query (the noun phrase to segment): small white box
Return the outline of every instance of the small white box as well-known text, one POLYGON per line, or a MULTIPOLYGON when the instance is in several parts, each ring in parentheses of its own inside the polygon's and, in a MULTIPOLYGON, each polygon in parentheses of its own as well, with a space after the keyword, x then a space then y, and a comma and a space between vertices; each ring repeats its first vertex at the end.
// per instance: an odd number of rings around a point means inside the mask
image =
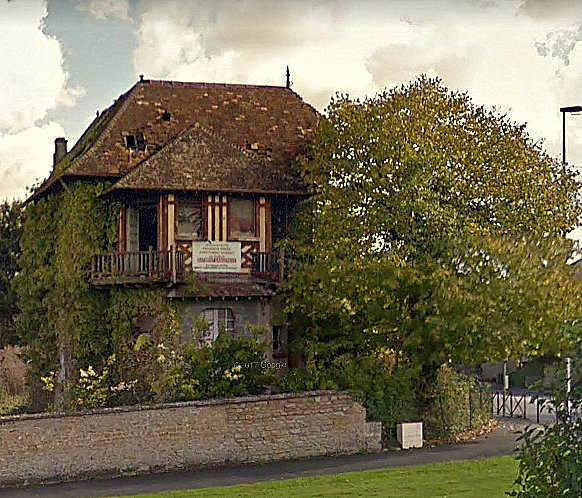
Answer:
POLYGON ((421 448, 423 445, 423 422, 407 422, 405 423, 397 424, 397 438, 403 449, 416 448, 421 448))

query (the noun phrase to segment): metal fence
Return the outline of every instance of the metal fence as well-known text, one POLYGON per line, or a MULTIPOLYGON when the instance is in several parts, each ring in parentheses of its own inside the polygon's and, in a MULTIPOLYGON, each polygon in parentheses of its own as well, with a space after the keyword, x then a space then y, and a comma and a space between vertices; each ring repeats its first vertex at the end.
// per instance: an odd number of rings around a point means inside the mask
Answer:
POLYGON ((492 393, 493 407, 493 414, 497 416, 515 418, 520 418, 529 420, 538 424, 543 423, 552 423, 557 421, 557 411, 553 399, 550 397, 540 395, 533 393, 517 393, 510 391, 497 391, 492 393))

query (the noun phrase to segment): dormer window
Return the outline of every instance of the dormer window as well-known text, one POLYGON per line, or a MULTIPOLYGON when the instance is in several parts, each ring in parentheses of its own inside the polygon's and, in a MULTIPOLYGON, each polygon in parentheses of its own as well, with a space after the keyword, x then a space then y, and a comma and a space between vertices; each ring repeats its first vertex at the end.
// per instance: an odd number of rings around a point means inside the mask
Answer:
POLYGON ((134 151, 146 151, 146 142, 143 133, 140 132, 133 135, 127 135, 124 137, 126 146, 129 150, 134 151))

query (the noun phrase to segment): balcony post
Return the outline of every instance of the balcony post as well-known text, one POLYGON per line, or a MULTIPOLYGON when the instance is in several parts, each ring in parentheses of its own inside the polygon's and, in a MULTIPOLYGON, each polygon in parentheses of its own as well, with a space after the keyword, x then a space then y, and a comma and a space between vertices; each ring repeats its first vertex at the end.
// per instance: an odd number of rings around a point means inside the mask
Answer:
POLYGON ((148 253, 148 273, 149 277, 152 277, 153 275, 153 247, 151 246, 149 246, 148 253))
POLYGON ((171 268, 172 274, 172 281, 175 285, 177 281, 176 255, 175 245, 174 247, 173 243, 170 247, 171 268))

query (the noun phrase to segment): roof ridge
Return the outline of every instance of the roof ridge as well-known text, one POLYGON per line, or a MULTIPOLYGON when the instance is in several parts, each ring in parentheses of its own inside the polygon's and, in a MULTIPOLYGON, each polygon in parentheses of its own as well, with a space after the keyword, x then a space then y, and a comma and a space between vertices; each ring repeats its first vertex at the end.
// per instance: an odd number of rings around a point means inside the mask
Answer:
POLYGON ((137 82, 137 84, 148 84, 166 86, 181 86, 201 88, 207 87, 212 88, 229 88, 252 89, 266 89, 291 90, 285 86, 273 85, 258 85, 254 84, 232 83, 201 82, 189 82, 170 80, 143 79, 137 82))

